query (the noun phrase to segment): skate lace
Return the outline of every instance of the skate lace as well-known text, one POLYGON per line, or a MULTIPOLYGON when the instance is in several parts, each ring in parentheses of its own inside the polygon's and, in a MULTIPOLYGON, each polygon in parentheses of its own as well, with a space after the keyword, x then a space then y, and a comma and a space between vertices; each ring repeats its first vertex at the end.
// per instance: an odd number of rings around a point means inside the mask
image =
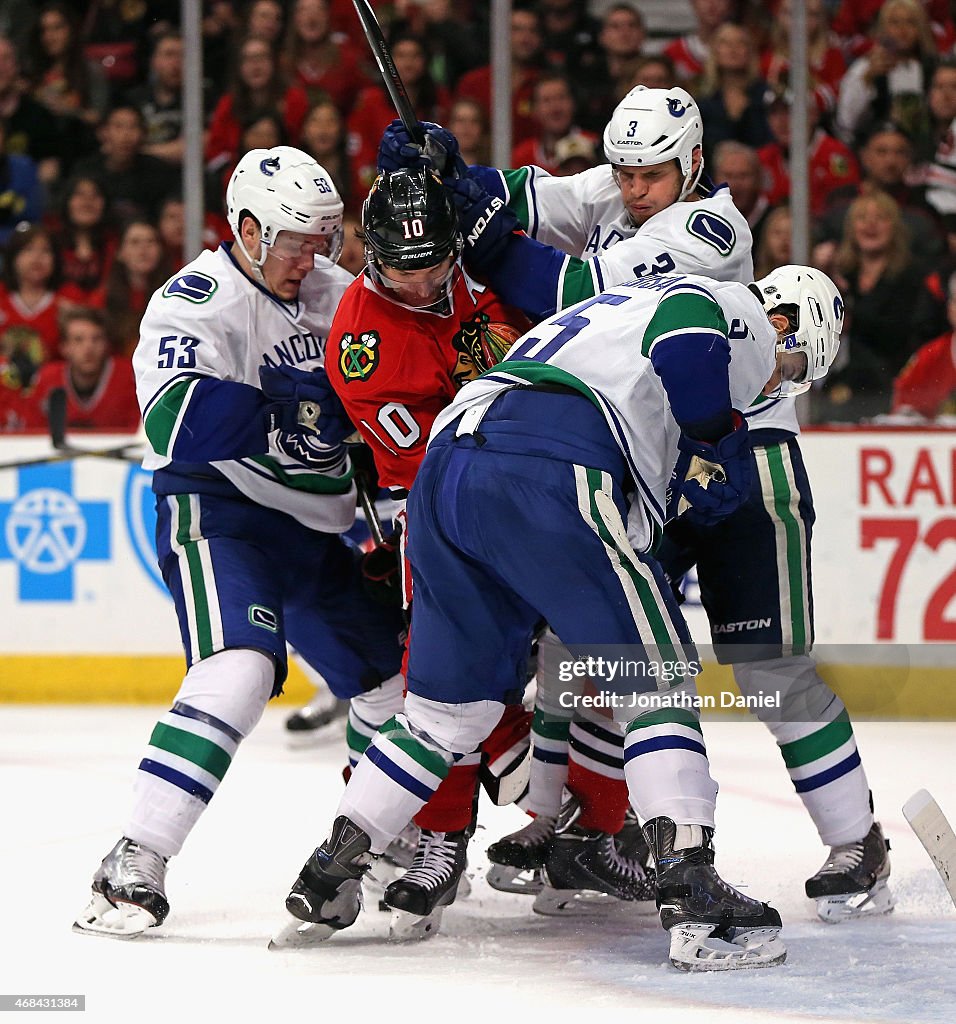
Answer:
POLYGON ((523 846, 531 847, 550 840, 553 836, 555 827, 556 816, 537 815, 530 823, 520 830, 510 835, 505 837, 505 841, 513 842, 523 846))
POLYGON ((603 854, 614 872, 628 881, 639 881, 647 877, 641 865, 636 861, 621 855, 612 836, 607 835, 602 838, 603 854))
POLYGON ((161 892, 164 890, 165 876, 165 861, 155 852, 132 842, 123 851, 121 859, 121 870, 126 877, 137 882, 143 882, 151 888, 161 892))
POLYGON ((829 856, 819 873, 833 873, 850 871, 860 866, 864 857, 864 842, 856 842, 849 844, 832 847, 829 856))
POLYGON ((446 881, 454 872, 457 856, 457 844, 452 840, 448 840, 445 833, 434 833, 423 830, 418 850, 411 866, 403 877, 404 882, 415 882, 427 887, 446 881))

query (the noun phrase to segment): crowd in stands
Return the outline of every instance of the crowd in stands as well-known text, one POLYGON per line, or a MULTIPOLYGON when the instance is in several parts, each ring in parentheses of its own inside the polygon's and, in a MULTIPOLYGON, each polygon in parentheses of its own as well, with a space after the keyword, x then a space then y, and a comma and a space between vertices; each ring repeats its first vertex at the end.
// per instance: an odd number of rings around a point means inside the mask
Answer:
MULTIPOLYGON (((183 53, 178 0, 52 0, 38 6, 0 1, 0 431, 43 428, 50 387, 67 388, 70 427, 126 428, 137 421, 129 361, 142 313, 152 291, 187 261, 180 187, 183 155, 183 53)), ((946 0, 806 0, 809 32, 809 189, 814 262, 838 281, 848 308, 840 363, 813 397, 813 419, 850 422, 894 412, 929 419, 956 412, 956 25, 946 0)), ((684 85, 698 98, 704 121, 706 166, 715 183, 726 181, 753 231, 758 276, 791 259, 789 38, 792 0, 689 0, 695 28, 679 38, 649 34, 640 0, 514 0, 510 23, 513 164, 536 163, 552 174, 570 174, 602 162, 601 132, 618 100, 635 85, 684 85)), ((301 146, 329 170, 344 198, 350 229, 343 265, 358 272, 363 251, 352 229, 375 172, 377 140, 394 115, 349 0, 208 0, 203 5, 206 244, 229 236, 222 208, 226 180, 245 149, 285 144, 301 146)), ((489 0, 383 0, 375 5, 416 113, 457 133, 466 162, 488 162, 492 95, 489 0)))

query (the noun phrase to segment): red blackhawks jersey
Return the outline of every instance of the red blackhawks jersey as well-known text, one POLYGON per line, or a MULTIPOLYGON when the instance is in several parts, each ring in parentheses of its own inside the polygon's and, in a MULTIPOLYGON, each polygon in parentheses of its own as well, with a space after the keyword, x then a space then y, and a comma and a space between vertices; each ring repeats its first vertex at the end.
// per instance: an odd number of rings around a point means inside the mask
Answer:
POLYGON ((498 362, 530 325, 522 313, 501 303, 489 289, 460 272, 453 290, 451 314, 446 316, 402 304, 384 296, 365 274, 359 277, 347 289, 338 306, 330 329, 325 368, 351 419, 372 451, 381 484, 400 498, 409 490, 422 460, 432 424, 465 383, 498 362))
POLYGON ((947 333, 922 346, 909 360, 895 381, 892 412, 913 410, 930 419, 946 414, 956 414, 956 333, 947 333))
POLYGON ((113 356, 106 361, 99 381, 92 393, 83 395, 76 392, 66 361, 58 361, 44 365, 39 371, 33 388, 27 398, 30 408, 29 426, 40 427, 46 425, 49 394, 54 388, 64 388, 67 396, 67 428, 136 433, 140 424, 140 412, 136 397, 134 376, 130 359, 113 356))

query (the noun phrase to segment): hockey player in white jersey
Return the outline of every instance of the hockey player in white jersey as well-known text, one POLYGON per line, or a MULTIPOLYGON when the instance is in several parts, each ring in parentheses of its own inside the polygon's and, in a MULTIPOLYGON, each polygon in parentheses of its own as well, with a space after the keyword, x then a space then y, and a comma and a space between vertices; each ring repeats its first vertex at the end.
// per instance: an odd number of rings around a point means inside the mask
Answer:
POLYGON ((712 838, 716 797, 694 699, 697 656, 672 591, 651 553, 667 520, 677 514, 717 524, 748 498, 751 466, 746 420, 738 413, 762 394, 776 397, 825 374, 838 348, 844 304, 830 279, 804 266, 779 285, 769 279, 751 287, 686 275, 651 277, 606 291, 539 325, 515 344, 504 361, 467 386, 435 422, 426 456, 408 500, 408 551, 417 593, 407 672, 405 711, 380 729, 350 778, 329 838, 309 858, 285 902, 292 919, 273 941, 278 945, 310 945, 353 923, 359 911, 358 887, 368 867, 440 783, 452 762, 490 732, 521 680, 532 634, 540 618, 550 623, 577 659, 587 658, 596 687, 626 731, 624 760, 628 791, 656 860, 660 919, 670 934, 670 960, 683 970, 722 970, 779 964, 785 956, 777 911, 727 885, 714 871, 712 838), (620 673, 600 670, 604 658, 632 667, 620 673))
POLYGON ((356 494, 344 440, 353 430, 323 370, 326 338, 337 302, 353 278, 335 264, 341 249, 343 205, 327 172, 305 153, 286 146, 246 153, 229 182, 226 205, 235 240, 202 254, 166 282, 150 299, 133 360, 149 452, 157 505, 157 546, 162 573, 176 607, 188 669, 171 708, 156 724, 135 776, 133 809, 117 844, 94 873, 92 901, 74 923, 78 930, 129 938, 163 922, 169 910, 165 889, 166 863, 181 847, 216 791, 242 741, 259 720, 270 697, 280 693, 287 673, 287 642, 324 677, 337 696, 360 702, 365 720, 381 724, 402 706, 400 613, 365 597, 356 554, 339 536, 353 524, 356 494))
MULTIPOLYGON (((887 845, 874 818, 868 785, 845 707, 820 677, 809 655, 813 640, 810 544, 814 515, 812 498, 797 439, 799 427, 793 403, 767 398, 746 411, 754 453, 754 489, 744 508, 722 525, 719 539, 709 529, 678 523, 666 531, 660 558, 675 583, 695 563, 719 661, 734 664, 735 681, 745 695, 775 683, 791 696, 782 714, 759 713, 775 736, 794 785, 831 855, 805 886, 824 921, 889 910, 887 845), (733 635, 733 623, 770 621, 769 627, 733 635)), ((603 135, 608 165, 558 179, 534 167, 507 171, 457 165, 463 183, 448 178, 462 205, 470 204, 471 214, 462 213, 465 236, 494 287, 530 314, 586 297, 593 288, 676 269, 723 280, 751 280, 750 232, 725 186, 714 186, 702 176, 700 115, 691 96, 682 89, 652 90, 637 86, 618 105, 603 135), (478 182, 492 194, 479 199, 471 182, 478 182), (535 240, 512 232, 522 226, 535 240)), ((594 721, 571 726, 579 760, 613 779, 610 755, 615 733, 594 721)), ((536 735, 540 757, 533 764, 532 780, 548 779, 550 796, 531 805, 550 820, 560 789, 560 746, 552 723, 551 736, 536 735)), ((379 160, 399 162, 417 158, 415 148, 394 122, 383 139, 379 160)), ((446 153, 449 172, 457 155, 454 137, 436 127, 428 131, 432 153, 446 153)), ((548 830, 535 821, 524 838, 536 840, 535 862, 547 854, 548 830)), ((613 824, 583 817, 584 823, 612 830, 613 824)))

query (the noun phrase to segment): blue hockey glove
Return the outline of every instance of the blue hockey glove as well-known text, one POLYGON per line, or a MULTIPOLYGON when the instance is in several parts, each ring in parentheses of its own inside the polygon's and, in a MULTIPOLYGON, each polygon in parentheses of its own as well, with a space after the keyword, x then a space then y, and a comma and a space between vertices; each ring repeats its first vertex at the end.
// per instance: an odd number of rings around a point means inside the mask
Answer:
POLYGON ((389 172, 402 168, 432 168, 445 180, 463 176, 467 169, 460 155, 458 140, 451 132, 436 123, 420 122, 426 139, 424 147, 414 142, 401 121, 396 119, 391 122, 384 132, 378 151, 377 165, 380 171, 389 172))
POLYGON ((316 435, 324 446, 331 448, 340 444, 355 431, 342 404, 332 387, 323 368, 307 371, 283 364, 277 367, 264 366, 259 368, 260 386, 268 402, 266 409, 267 434, 277 430, 290 433, 316 435))
POLYGON ((682 457, 679 464, 689 457, 683 482, 678 484, 680 496, 676 514, 700 526, 714 525, 740 507, 749 494, 752 474, 751 465, 751 451, 746 420, 735 410, 733 414, 734 429, 714 444, 681 434, 678 444, 682 457))
POLYGON ((498 196, 491 196, 474 178, 462 177, 450 184, 451 194, 459 215, 459 225, 464 241, 464 260, 469 267, 480 271, 494 263, 501 253, 513 232, 521 230, 520 221, 498 196))

